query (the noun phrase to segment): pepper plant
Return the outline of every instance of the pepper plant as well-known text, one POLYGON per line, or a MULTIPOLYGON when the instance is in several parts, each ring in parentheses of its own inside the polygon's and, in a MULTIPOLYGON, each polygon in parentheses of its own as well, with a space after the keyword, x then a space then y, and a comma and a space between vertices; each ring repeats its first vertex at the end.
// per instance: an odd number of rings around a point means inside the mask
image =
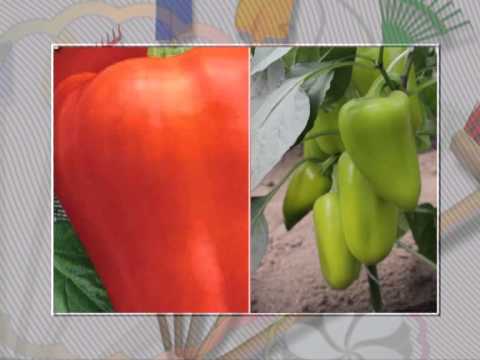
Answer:
POLYGON ((436 49, 428 47, 407 48, 403 47, 303 47, 299 48, 256 49, 252 61, 252 188, 256 187, 261 180, 292 146, 303 146, 303 158, 267 195, 251 198, 253 266, 258 266, 265 251, 268 237, 268 226, 263 212, 268 203, 284 183, 289 182, 283 204, 283 213, 286 229, 290 230, 308 213, 313 212, 316 241, 323 277, 332 288, 346 289, 359 277, 361 265, 365 267, 369 280, 372 311, 382 312, 381 284, 375 267, 388 256, 395 245, 409 251, 436 270, 436 208, 431 204, 419 204, 421 181, 418 154, 433 149, 436 136, 436 96, 430 96, 436 93, 436 49), (403 235, 411 228, 417 247, 411 247, 402 241, 403 235), (264 129, 274 133, 276 138, 269 138, 264 129))

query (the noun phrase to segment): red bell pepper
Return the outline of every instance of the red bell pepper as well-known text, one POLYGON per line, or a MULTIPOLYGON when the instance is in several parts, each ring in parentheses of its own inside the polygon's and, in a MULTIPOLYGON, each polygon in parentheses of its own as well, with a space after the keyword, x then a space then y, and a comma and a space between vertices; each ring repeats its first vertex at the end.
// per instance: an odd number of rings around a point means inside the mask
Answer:
MULTIPOLYGON (((248 71, 249 53, 247 48, 197 48, 180 55, 167 58, 146 57, 120 61, 95 74, 85 73, 69 77, 57 86, 54 101, 54 181, 55 191, 106 288, 114 309, 120 312, 248 312, 249 167, 248 148, 248 71)), ((99 49, 90 49, 93 55, 99 49)))
POLYGON ((111 65, 122 60, 147 56, 147 47, 135 47, 113 46, 97 47, 89 46, 87 47, 62 47, 54 51, 54 84, 55 89, 61 81, 72 75, 84 72, 98 72, 111 65))

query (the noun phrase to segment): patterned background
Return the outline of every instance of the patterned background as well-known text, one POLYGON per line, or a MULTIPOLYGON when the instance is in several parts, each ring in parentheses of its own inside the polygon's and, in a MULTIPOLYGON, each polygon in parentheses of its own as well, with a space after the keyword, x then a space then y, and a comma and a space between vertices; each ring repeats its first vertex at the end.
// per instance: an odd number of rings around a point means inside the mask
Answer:
MULTIPOLYGON (((32 1, 0 0, 0 255, 0 358, 162 358, 177 345, 176 355, 183 355, 177 348, 186 342, 197 350, 215 322, 216 317, 188 318, 128 316, 101 316, 51 317, 51 180, 50 47, 51 43, 98 43, 120 23, 123 35, 123 43, 156 43, 155 18, 158 13, 155 2, 127 0, 89 1, 32 1)), ((478 97, 480 41, 476 19, 480 14, 480 1, 433 1, 448 25, 428 23, 433 10, 423 5, 432 1, 370 0, 279 0, 272 2, 257 0, 193 0, 192 24, 181 26, 188 17, 176 16, 166 0, 163 13, 172 24, 177 42, 212 43, 306 43, 345 44, 393 42, 406 39, 440 44, 441 72, 441 165, 441 211, 445 210, 479 187, 448 150, 452 134, 463 126, 478 97), (400 29, 411 30, 420 23, 420 32, 411 34, 391 30, 395 22, 400 29), (432 37, 420 39, 430 29, 432 37)), ((454 359, 477 358, 480 351, 478 336, 480 312, 477 283, 480 273, 478 264, 480 224, 477 218, 441 237, 441 315, 437 317, 349 316, 293 318, 238 318, 225 324, 220 334, 221 344, 207 356, 212 359, 236 347, 230 358, 260 357, 277 359, 386 358, 411 358, 454 359)))

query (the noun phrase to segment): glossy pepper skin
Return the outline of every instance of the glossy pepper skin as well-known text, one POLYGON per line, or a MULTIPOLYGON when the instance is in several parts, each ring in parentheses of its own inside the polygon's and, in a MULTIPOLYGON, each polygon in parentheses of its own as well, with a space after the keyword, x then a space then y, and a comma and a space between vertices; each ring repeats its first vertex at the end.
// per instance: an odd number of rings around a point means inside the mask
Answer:
POLYGON ((345 289, 355 281, 358 277, 360 272, 361 264, 348 250, 345 240, 341 216, 340 203, 337 192, 329 192, 315 201, 314 208, 314 220, 317 248, 320 260, 320 264, 323 275, 325 279, 332 288, 337 289, 345 289))
POLYGON ((396 239, 398 220, 398 208, 392 203, 379 198, 369 182, 357 168, 348 153, 344 152, 339 159, 337 169, 337 177, 341 211, 341 215, 346 244, 352 255, 361 262, 368 265, 376 264, 385 258, 390 252, 396 239))
MULTIPOLYGON (((422 127, 425 115, 425 111, 423 103, 420 99, 418 95, 409 95, 409 104, 412 128, 413 131, 416 131, 422 127)), ((381 74, 373 83, 365 96, 370 97, 380 96, 381 94, 386 95, 390 93, 391 91, 387 86, 384 78, 381 74)), ((410 71, 409 79, 407 85, 407 91, 415 91, 417 87, 414 74, 410 71)), ((394 73, 390 73, 389 75, 391 79, 400 82, 400 76, 394 73)))
MULTIPOLYGON (((318 110, 312 129, 310 131, 311 134, 330 131, 338 131, 338 118, 339 112, 342 106, 347 100, 345 97, 330 106, 328 111, 320 107, 318 110)), ((316 138, 317 143, 319 146, 320 150, 329 155, 332 155, 344 151, 344 146, 339 135, 327 135, 325 136, 320 136, 316 138)))
POLYGON ((283 204, 283 211, 285 227, 289 230, 308 213, 312 210, 315 200, 330 190, 331 184, 331 179, 323 175, 321 165, 313 161, 306 161, 295 170, 289 183, 283 204))
MULTIPOLYGON (((303 147, 303 155, 304 159, 310 159, 323 160, 327 159, 329 155, 325 153, 321 150, 319 146, 316 138, 313 138, 308 140, 304 140, 303 147)), ((304 136, 306 137, 311 136, 311 131, 304 136)))
POLYGON ((421 189, 421 183, 418 159, 417 159, 415 139, 413 135, 410 115, 409 100, 407 95, 400 91, 393 91, 389 96, 383 97, 360 98, 351 100, 342 107, 339 118, 339 127, 341 136, 347 150, 356 166, 369 181, 377 194, 382 198, 395 204, 402 209, 411 210, 416 207, 421 189))
POLYGON ((88 72, 92 72, 96 73, 115 63, 126 59, 143 57, 147 56, 147 47, 141 47, 108 46, 100 47, 88 47, 61 47, 54 52, 54 86, 57 87, 60 82, 72 75, 88 72))
POLYGON ((60 84, 54 99, 54 189, 107 290, 115 312, 248 312, 248 244, 249 172, 248 149, 248 49, 234 48, 197 48, 175 57, 130 59, 113 64, 97 74, 78 75, 75 81, 70 77, 60 84))
MULTIPOLYGON (((358 47, 356 62, 373 67, 368 68, 354 65, 352 73, 352 82, 362 96, 366 95, 370 90, 374 83, 379 80, 383 82, 383 77, 378 69, 372 66, 378 59, 380 47, 358 47)), ((422 126, 425 114, 423 104, 417 95, 410 95, 412 117, 411 118, 414 130, 418 130, 422 126)), ((386 70, 394 60, 408 48, 402 47, 384 47, 384 67, 386 70)), ((407 84, 407 91, 412 92, 416 90, 415 66, 412 64, 407 84)), ((390 71, 390 73, 399 76, 403 73, 407 57, 403 57, 390 71)))

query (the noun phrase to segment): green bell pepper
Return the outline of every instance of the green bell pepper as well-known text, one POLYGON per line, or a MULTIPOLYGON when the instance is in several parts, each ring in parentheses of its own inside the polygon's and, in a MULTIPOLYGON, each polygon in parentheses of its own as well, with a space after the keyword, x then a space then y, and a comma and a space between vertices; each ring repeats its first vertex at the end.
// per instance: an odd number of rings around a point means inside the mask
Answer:
MULTIPOLYGON (((423 103, 420 99, 419 94, 413 94, 409 96, 410 110, 411 120, 413 131, 416 131, 422 127, 425 115, 425 111, 423 103)), ((373 83, 365 96, 368 97, 373 97, 382 95, 387 95, 392 91, 386 86, 386 82, 384 77, 381 74, 373 83)), ((407 92, 415 92, 417 86, 414 74, 410 71, 409 78, 407 85, 407 92)), ((395 82, 400 83, 400 75, 393 73, 388 73, 389 77, 395 82)))
MULTIPOLYGON (((348 101, 345 97, 330 105, 329 110, 326 110, 321 107, 319 108, 312 129, 309 131, 314 134, 322 132, 333 131, 338 131, 338 117, 341 107, 348 101)), ((326 135, 315 138, 321 150, 326 154, 331 155, 345 151, 344 150, 344 146, 339 135, 326 135)))
POLYGON ((362 173, 371 183, 376 193, 382 198, 395 204, 403 210, 413 210, 417 204, 421 188, 420 170, 416 152, 416 145, 411 123, 410 103, 407 95, 400 91, 393 91, 386 97, 369 97, 354 99, 345 104, 342 108, 339 115, 339 126, 340 134, 347 151, 355 164, 362 173))
POLYGON ((346 244, 342 224, 338 194, 333 191, 320 197, 314 204, 314 220, 317 248, 322 272, 325 279, 332 288, 339 289, 345 289, 358 278, 360 272, 361 264, 349 251, 346 244))
POLYGON ((372 265, 382 261, 390 252, 396 239, 399 212, 397 207, 392 203, 379 198, 369 182, 357 168, 348 153, 344 152, 339 159, 337 169, 337 179, 342 221, 346 243, 349 250, 356 259, 365 264, 372 265))
POLYGON ((283 212, 285 225, 288 231, 309 212, 312 210, 315 200, 327 192, 328 192, 331 186, 331 179, 323 175, 321 165, 313 161, 306 161, 295 170, 289 183, 283 204, 283 212))
MULTIPOLYGON (((317 141, 317 138, 311 138, 313 139, 304 140, 303 145, 303 153, 304 159, 310 159, 323 160, 328 159, 329 155, 323 152, 320 148, 317 141)), ((311 136, 311 131, 310 131, 306 133, 305 137, 311 136)))
MULTIPOLYGON (((378 81, 380 77, 383 82, 383 77, 378 69, 372 66, 378 59, 380 47, 359 47, 357 50, 356 62, 370 67, 356 66, 353 67, 352 78, 352 82, 361 96, 371 93, 371 87, 374 87, 374 83, 378 81)), ((411 95, 410 98, 412 115, 411 119, 415 131, 421 128, 425 115, 424 107, 418 95, 411 95)), ((383 64, 385 69, 402 53, 408 48, 404 47, 384 47, 383 64)), ((398 61, 388 73, 392 76, 399 76, 403 73, 406 62, 406 57, 403 57, 399 62, 398 61)), ((415 72, 415 66, 412 64, 407 84, 407 92, 414 92, 417 88, 415 72)))

